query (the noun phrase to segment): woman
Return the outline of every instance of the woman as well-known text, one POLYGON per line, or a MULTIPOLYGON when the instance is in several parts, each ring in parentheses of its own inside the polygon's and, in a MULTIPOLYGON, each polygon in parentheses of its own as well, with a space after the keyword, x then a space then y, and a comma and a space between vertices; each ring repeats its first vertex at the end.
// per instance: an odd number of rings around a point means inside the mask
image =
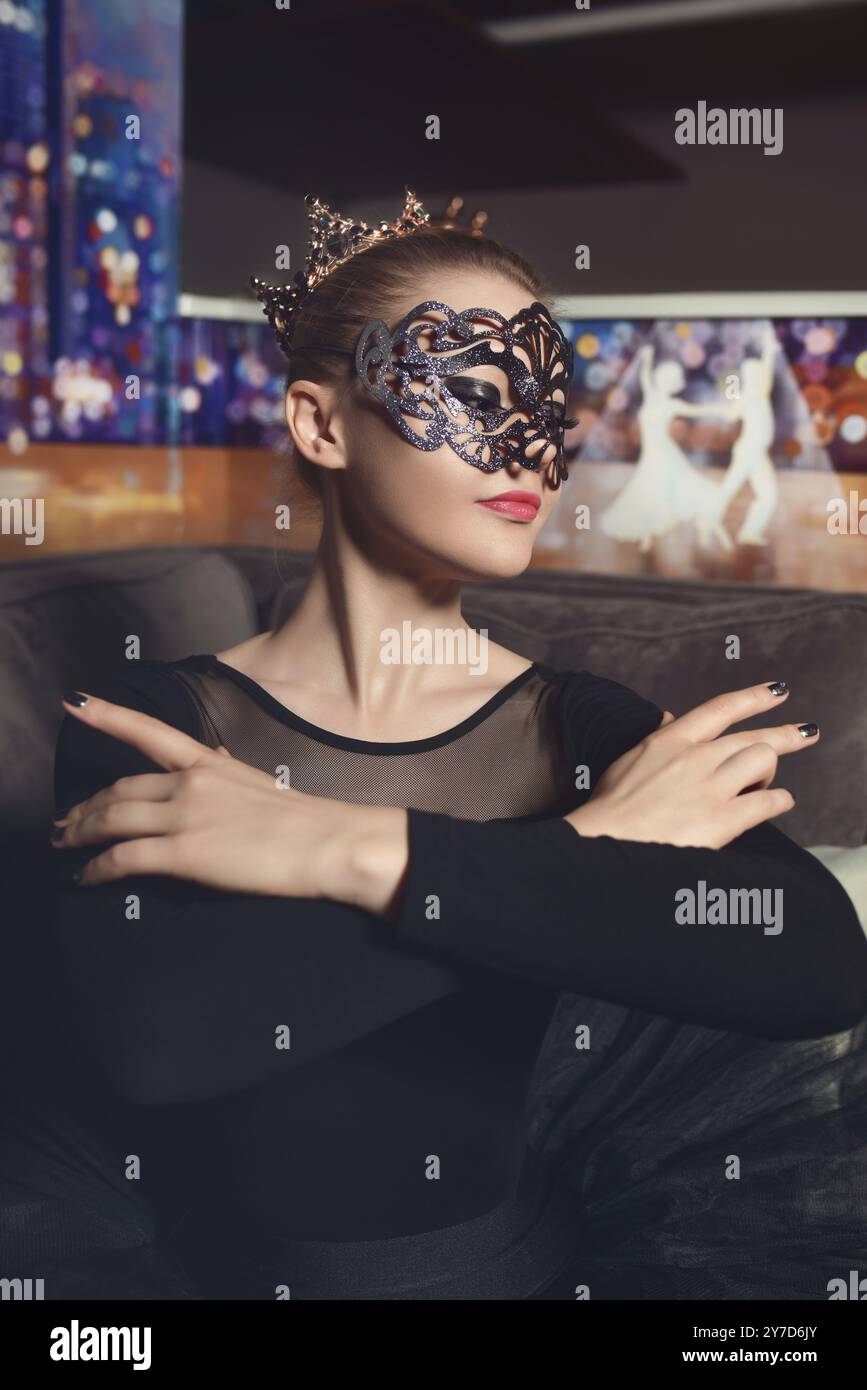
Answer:
POLYGON ((742 428, 732 447, 731 459, 721 485, 722 496, 721 515, 747 482, 753 495, 736 537, 738 545, 768 545, 766 529, 776 509, 779 497, 779 486, 771 451, 775 435, 775 418, 771 399, 774 383, 776 357, 784 351, 772 325, 766 324, 761 357, 746 357, 740 366, 744 393, 729 403, 729 413, 734 418, 740 417, 742 428))
POLYGON ((683 368, 678 361, 663 361, 652 370, 653 347, 646 343, 638 354, 642 401, 638 414, 642 450, 627 485, 603 514, 600 522, 607 535, 623 540, 640 540, 640 551, 649 551, 654 539, 684 520, 695 520, 700 543, 706 548, 713 533, 725 551, 732 549, 732 541, 718 519, 723 504, 721 488, 694 468, 683 449, 669 433, 672 422, 679 417, 701 418, 725 415, 725 407, 713 402, 701 406, 678 398, 686 383, 683 368))
POLYGON ((84 867, 59 904, 58 929, 93 1057, 124 1113, 115 1161, 133 1159, 165 1248, 179 1255, 202 1297, 444 1299, 572 1297, 578 1214, 570 1188, 526 1145, 528 1084, 559 992, 571 989, 675 1018, 770 1038, 818 1037, 850 1026, 865 1012, 865 944, 850 900, 824 868, 768 822, 793 805, 788 791, 770 787, 779 757, 813 746, 819 731, 806 722, 732 733, 737 722, 787 703, 785 682, 726 693, 678 718, 603 676, 553 670, 486 641, 479 661, 460 609, 461 580, 520 575, 557 497, 571 350, 541 302, 542 286, 525 260, 492 241, 431 228, 413 196, 390 233, 358 230, 310 199, 315 238, 306 282, 293 291, 259 288, 290 365, 285 414, 294 447, 323 504, 323 533, 304 597, 282 626, 220 653, 138 664, 69 696, 56 761, 57 845, 84 867), (675 894, 703 879, 710 886, 783 890, 785 931, 680 925, 675 894))

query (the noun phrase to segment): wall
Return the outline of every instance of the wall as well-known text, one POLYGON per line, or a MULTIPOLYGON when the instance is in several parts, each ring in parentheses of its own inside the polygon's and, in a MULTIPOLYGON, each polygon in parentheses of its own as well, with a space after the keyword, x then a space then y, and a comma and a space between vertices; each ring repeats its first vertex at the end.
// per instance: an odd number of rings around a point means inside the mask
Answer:
MULTIPOLYGON (((678 160, 687 177, 680 183, 505 192, 476 198, 472 189, 458 189, 472 209, 480 205, 489 210, 491 232, 529 254, 562 293, 616 293, 711 289, 859 289, 867 286, 867 181, 863 176, 864 135, 867 130, 867 95, 784 105, 784 147, 780 156, 765 156, 759 147, 677 146, 673 141, 674 109, 632 113, 621 122, 660 151, 678 160), (591 270, 575 271, 572 248, 581 241, 591 246, 591 270)), ((186 162, 184 173, 182 284, 187 293, 245 296, 247 274, 273 271, 274 245, 284 240, 299 257, 307 244, 303 192, 326 192, 328 185, 288 195, 211 167, 186 162)), ((397 215, 403 189, 395 189, 393 208, 362 204, 347 210, 370 220, 397 215)))

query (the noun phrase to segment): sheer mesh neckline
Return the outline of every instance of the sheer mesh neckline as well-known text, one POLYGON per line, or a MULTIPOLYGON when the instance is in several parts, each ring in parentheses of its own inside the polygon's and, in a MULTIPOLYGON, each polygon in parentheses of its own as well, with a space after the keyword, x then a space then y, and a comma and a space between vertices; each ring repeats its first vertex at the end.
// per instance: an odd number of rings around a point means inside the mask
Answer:
POLYGON ((529 680, 532 675, 541 670, 540 663, 534 661, 492 696, 477 710, 449 729, 422 739, 399 741, 371 741, 348 737, 323 728, 305 719, 278 700, 254 680, 230 665, 221 661, 212 652, 191 657, 191 661, 229 679, 270 713, 291 727, 322 743, 338 748, 373 754, 406 754, 439 748, 451 743, 478 726, 498 709, 529 680))

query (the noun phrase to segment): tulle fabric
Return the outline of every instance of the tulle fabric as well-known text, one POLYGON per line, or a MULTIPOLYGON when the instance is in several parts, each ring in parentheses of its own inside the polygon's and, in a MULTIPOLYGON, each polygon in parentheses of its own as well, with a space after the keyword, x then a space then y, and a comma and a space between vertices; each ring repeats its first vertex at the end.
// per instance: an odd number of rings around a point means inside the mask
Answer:
POLYGON ((828 1282, 867 1266, 867 1025, 824 1039, 775 1042, 685 1025, 572 995, 560 998, 539 1062, 530 1141, 549 1162, 566 1173, 582 1209, 582 1228, 574 1263, 545 1297, 575 1297, 578 1286, 586 1286, 590 1299, 828 1299, 828 1282), (589 1024, 589 1049, 575 1049, 576 1029, 589 1024))
MULTIPOLYGON (((539 1060, 529 1142, 571 1184, 582 1220, 574 1260, 531 1300, 826 1300, 829 1281, 867 1267, 867 1025, 821 1040, 774 1042, 684 1025, 570 994, 560 999, 539 1060), (589 1028, 589 1048, 575 1049, 576 1028, 589 1028), (738 1160, 740 1177, 726 1177, 738 1160)), ((94 1213, 60 1202, 28 1203, 26 1190, 3 1187, 4 1254, 10 1256, 13 1213, 18 1212, 22 1245, 32 1257, 15 1273, 46 1278, 46 1298, 196 1298, 196 1288, 172 1258, 149 1243, 116 1250, 94 1248, 94 1213), (35 1261, 34 1230, 48 1233, 35 1261)), ((144 1230, 123 1233, 124 1241, 143 1239, 144 1230)))

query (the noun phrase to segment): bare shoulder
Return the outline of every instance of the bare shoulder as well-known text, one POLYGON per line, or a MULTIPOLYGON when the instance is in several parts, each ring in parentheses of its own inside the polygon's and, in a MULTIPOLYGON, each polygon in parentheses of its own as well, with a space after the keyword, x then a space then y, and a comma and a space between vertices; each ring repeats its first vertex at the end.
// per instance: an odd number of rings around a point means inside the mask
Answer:
POLYGON ((245 640, 226 650, 214 653, 217 660, 240 671, 248 675, 255 666, 256 659, 263 647, 272 636, 272 632, 266 631, 245 640))
POLYGON ((496 643, 488 641, 486 649, 487 653, 487 673, 490 683, 495 686, 501 686, 506 684, 528 669, 533 664, 531 660, 496 643))

